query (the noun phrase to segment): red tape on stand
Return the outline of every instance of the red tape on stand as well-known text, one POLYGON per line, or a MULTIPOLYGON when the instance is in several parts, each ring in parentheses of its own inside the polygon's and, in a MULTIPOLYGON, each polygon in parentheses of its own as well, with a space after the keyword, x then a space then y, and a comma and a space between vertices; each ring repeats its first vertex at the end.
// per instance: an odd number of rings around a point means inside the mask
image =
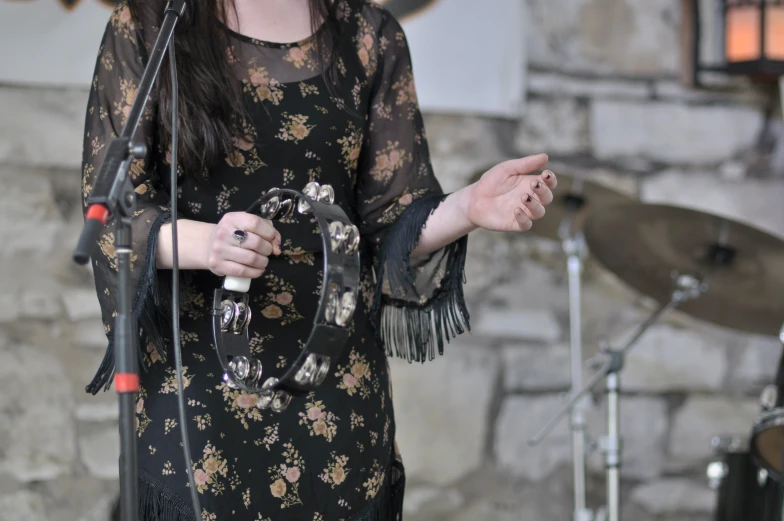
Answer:
POLYGON ((134 393, 139 391, 139 377, 137 374, 119 373, 115 375, 115 389, 117 393, 134 393))
POLYGON ((106 224, 110 213, 108 209, 104 206, 99 204, 94 204, 89 207, 85 215, 85 219, 94 219, 99 220, 102 224, 106 224))

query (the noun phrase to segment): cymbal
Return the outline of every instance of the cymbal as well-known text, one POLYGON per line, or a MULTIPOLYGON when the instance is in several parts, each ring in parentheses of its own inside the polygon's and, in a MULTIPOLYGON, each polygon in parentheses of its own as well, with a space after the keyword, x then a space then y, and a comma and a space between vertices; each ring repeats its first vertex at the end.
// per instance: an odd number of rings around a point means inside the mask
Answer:
POLYGON ((596 210, 587 221, 584 230, 586 242, 593 257, 631 287, 663 304, 669 302, 674 286, 673 273, 696 276, 707 285, 707 290, 696 298, 679 304, 678 309, 698 319, 745 332, 766 335, 777 335, 784 319, 784 241, 754 227, 712 214, 680 207, 661 205, 624 204, 596 210))
POLYGON ((546 207, 546 214, 542 219, 535 221, 529 233, 548 239, 562 240, 558 232, 566 215, 573 215, 571 225, 566 232, 576 232, 582 229, 587 218, 595 210, 609 205, 629 203, 635 200, 629 196, 582 176, 578 177, 557 172, 558 185, 553 193, 554 197, 553 202, 546 207))

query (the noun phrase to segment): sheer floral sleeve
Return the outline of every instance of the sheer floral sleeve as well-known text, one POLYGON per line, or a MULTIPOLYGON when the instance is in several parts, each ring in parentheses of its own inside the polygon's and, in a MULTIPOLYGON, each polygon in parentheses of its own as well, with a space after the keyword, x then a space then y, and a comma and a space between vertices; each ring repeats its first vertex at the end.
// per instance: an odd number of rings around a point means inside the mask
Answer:
MULTIPOLYGON (((111 139, 121 133, 135 96, 144 67, 144 48, 141 42, 142 37, 125 4, 121 4, 113 13, 104 35, 98 57, 87 109, 84 138, 82 172, 82 200, 84 209, 111 139)), ((149 153, 145 159, 134 161, 129 172, 137 195, 137 207, 132 219, 132 268, 131 283, 134 294, 133 312, 148 337, 161 330, 155 322, 160 315, 151 311, 158 297, 154 292, 156 275, 155 256, 159 228, 170 216, 167 209, 169 199, 155 172, 156 144, 155 105, 151 100, 143 117, 135 139, 146 143, 149 153)), ((118 295, 118 276, 114 240, 116 217, 112 216, 92 252, 94 277, 108 343, 104 360, 92 381, 87 387, 87 391, 94 394, 110 386, 114 372, 113 331, 118 295)))
POLYGON ((358 197, 363 239, 371 244, 374 255, 377 281, 373 314, 380 341, 388 354, 419 362, 434 358, 436 350, 442 355, 444 343, 469 328, 469 316, 465 305, 462 285, 467 243, 467 236, 425 257, 409 260, 428 218, 445 197, 432 169, 422 117, 418 105, 409 50, 402 27, 387 11, 369 4, 363 11, 368 24, 365 34, 360 30, 358 40, 359 56, 371 80, 372 94, 368 129, 360 158, 358 181, 358 197))

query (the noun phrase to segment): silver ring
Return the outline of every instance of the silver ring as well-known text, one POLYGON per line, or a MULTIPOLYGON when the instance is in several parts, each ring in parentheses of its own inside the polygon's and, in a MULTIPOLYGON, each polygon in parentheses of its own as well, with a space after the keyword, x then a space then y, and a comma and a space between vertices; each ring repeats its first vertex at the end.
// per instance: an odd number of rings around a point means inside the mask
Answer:
POLYGON ((247 240, 247 234, 245 231, 241 230, 235 230, 232 234, 232 238, 234 239, 237 244, 238 247, 241 247, 241 244, 247 240))

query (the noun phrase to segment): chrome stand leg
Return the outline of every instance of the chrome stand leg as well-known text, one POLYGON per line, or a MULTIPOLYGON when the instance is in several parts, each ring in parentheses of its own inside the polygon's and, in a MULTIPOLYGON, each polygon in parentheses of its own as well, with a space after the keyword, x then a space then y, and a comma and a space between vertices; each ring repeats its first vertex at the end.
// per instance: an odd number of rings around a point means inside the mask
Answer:
POLYGON ((610 372, 607 376, 606 384, 607 388, 607 422, 608 432, 604 449, 605 455, 608 521, 620 521, 620 473, 621 451, 619 391, 620 393, 620 375, 616 372, 610 372))
MULTIPOLYGON (((582 345, 581 293, 582 257, 584 250, 584 242, 582 236, 578 236, 563 241, 563 248, 567 256, 569 299, 570 333, 570 354, 571 394, 576 395, 582 387, 582 366, 583 362, 582 345)), ((571 409, 570 418, 572 449, 574 504, 574 521, 592 521, 593 515, 586 507, 586 472, 585 467, 586 445, 585 400, 583 399, 571 409)))

